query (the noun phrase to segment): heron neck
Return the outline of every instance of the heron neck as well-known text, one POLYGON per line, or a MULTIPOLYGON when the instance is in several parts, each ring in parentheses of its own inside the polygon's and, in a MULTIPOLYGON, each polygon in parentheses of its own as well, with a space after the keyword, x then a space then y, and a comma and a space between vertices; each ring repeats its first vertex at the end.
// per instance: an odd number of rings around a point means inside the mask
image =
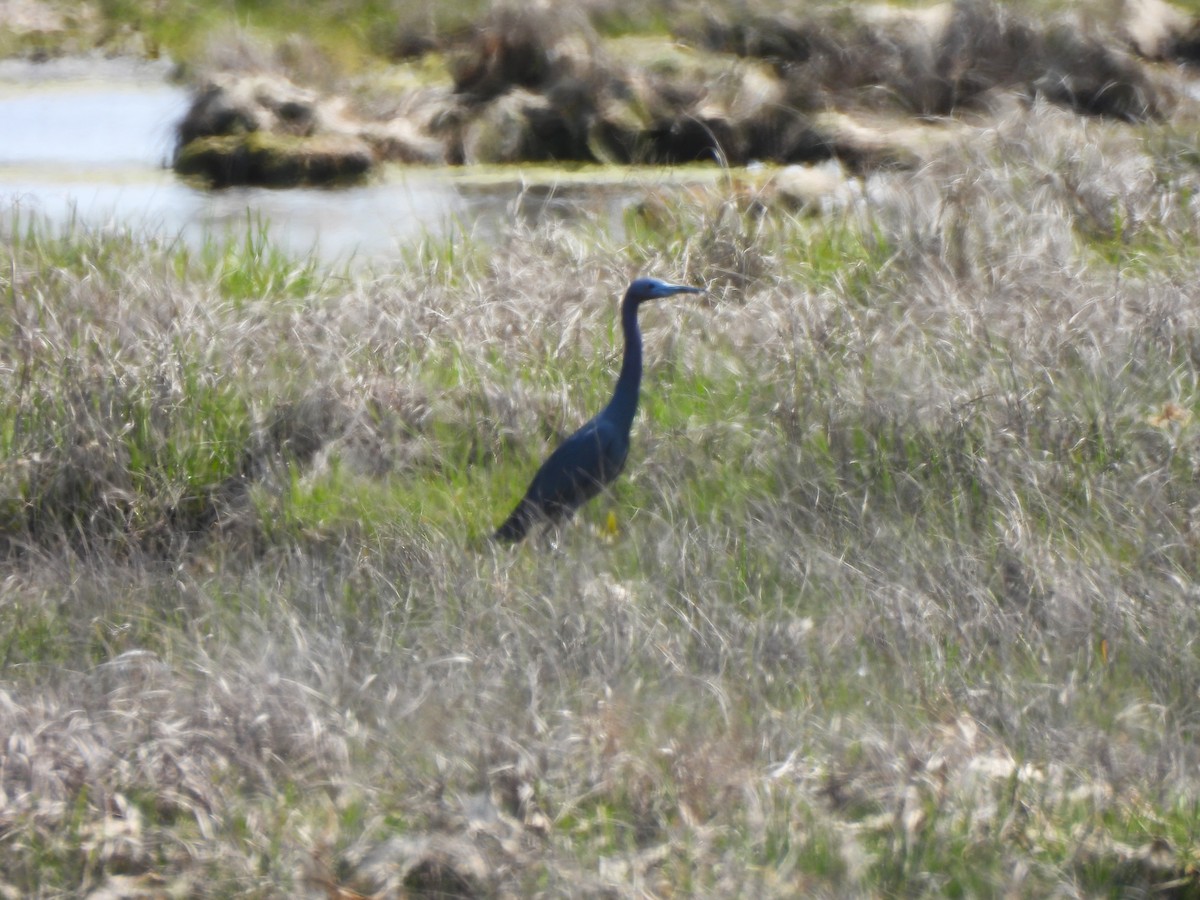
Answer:
POLYGON ((625 345, 622 366, 612 398, 609 403, 606 412, 625 430, 631 427, 637 408, 642 368, 642 342, 637 316, 637 304, 626 299, 622 306, 622 323, 625 345))

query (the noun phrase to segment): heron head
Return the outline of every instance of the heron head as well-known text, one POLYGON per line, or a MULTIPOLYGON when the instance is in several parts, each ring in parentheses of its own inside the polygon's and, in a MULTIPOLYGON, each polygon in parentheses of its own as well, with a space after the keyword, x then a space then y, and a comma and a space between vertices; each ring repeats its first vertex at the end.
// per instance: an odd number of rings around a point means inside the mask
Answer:
POLYGON ((695 287, 667 282, 656 278, 645 277, 637 279, 630 284, 626 294, 626 299, 635 303, 640 303, 646 300, 666 297, 682 293, 690 293, 697 294, 704 293, 703 289, 695 287))

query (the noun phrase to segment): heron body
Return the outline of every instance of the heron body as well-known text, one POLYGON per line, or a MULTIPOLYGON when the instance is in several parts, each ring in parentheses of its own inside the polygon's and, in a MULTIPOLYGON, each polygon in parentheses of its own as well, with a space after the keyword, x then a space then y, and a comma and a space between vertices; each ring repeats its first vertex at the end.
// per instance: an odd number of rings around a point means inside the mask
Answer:
POLYGON ((568 517, 615 479, 623 469, 628 455, 631 429, 637 408, 642 370, 642 341, 637 317, 639 305, 644 301, 684 293, 703 293, 702 289, 641 277, 631 283, 622 301, 621 316, 625 345, 622 367, 611 399, 601 411, 555 449, 538 470, 524 496, 512 513, 493 535, 496 540, 514 543, 524 538, 532 526, 540 522, 556 522, 568 517))

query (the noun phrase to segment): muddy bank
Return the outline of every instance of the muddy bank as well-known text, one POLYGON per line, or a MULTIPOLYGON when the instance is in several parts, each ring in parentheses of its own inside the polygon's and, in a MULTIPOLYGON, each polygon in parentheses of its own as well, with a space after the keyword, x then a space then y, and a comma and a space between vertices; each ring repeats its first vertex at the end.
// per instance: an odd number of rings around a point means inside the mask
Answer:
POLYGON ((987 0, 965 0, 916 10, 871 6, 777 15, 710 14, 682 19, 671 38, 627 37, 603 40, 579 7, 497 7, 470 33, 451 38, 401 42, 417 56, 401 65, 421 67, 425 80, 366 103, 353 92, 324 93, 263 70, 212 73, 200 80, 190 111, 179 125, 178 170, 217 183, 334 183, 362 178, 381 162, 465 165, 548 161, 670 165, 706 161, 733 166, 759 161, 785 164, 837 159, 853 171, 918 165, 928 148, 956 137, 956 124, 985 117, 998 106, 1041 99, 1084 114, 1133 123, 1170 117, 1186 99, 1175 61, 1192 62, 1200 55, 1200 30, 1192 16, 1159 0, 1133 0, 1105 22, 1076 13, 1039 21, 987 0))

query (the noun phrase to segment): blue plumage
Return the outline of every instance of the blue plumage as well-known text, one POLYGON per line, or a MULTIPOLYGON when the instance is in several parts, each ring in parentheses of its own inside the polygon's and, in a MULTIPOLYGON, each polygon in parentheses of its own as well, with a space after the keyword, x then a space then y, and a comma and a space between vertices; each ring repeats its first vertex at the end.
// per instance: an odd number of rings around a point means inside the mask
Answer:
POLYGON ((531 527, 541 521, 555 522, 567 517, 616 478, 623 468, 628 455, 631 429, 637 406, 642 370, 642 341, 637 319, 638 306, 644 301, 684 293, 703 293, 702 289, 641 277, 631 283, 622 302, 621 313, 625 345, 622 367, 612 398, 602 411, 564 441, 545 461, 534 477, 525 495, 512 513, 493 535, 497 541, 516 542, 525 537, 531 527))

